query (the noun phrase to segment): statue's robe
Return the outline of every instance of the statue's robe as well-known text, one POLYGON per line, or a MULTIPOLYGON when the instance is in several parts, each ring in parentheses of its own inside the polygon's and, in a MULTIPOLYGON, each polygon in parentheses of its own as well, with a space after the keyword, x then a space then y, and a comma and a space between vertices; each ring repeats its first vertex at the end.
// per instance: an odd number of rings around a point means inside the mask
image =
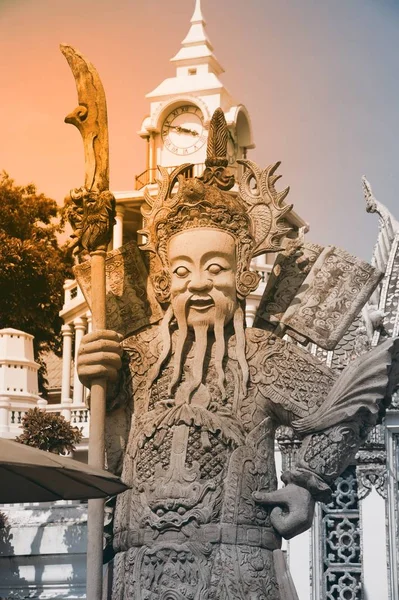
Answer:
MULTIPOLYGON (((169 398, 168 389, 173 370, 174 332, 171 356, 165 363, 157 379, 149 389, 149 375, 162 350, 160 327, 152 327, 125 339, 123 344, 129 364, 119 392, 111 404, 107 422, 107 452, 109 467, 117 472, 122 467, 122 478, 133 488, 118 497, 114 526, 114 569, 113 600, 280 600, 284 598, 276 573, 273 552, 281 547, 281 538, 270 522, 270 508, 259 505, 253 499, 253 491, 275 491, 277 482, 274 458, 275 434, 277 426, 295 424, 320 410, 335 380, 333 372, 305 350, 259 329, 246 329, 246 359, 249 370, 249 385, 244 391, 241 367, 238 363, 235 332, 226 330, 226 352, 223 363, 227 396, 223 399, 214 362, 214 343, 210 334, 202 384, 190 401, 178 404, 169 398)), ((350 416, 344 425, 339 424, 345 409, 341 402, 336 411, 330 401, 329 412, 329 427, 323 431, 311 432, 304 436, 298 467, 285 479, 307 486, 316 498, 323 499, 329 484, 345 467, 353 456, 360 439, 375 415, 360 422, 350 416)), ((194 348, 188 339, 183 365, 182 386, 191 369, 194 348)))

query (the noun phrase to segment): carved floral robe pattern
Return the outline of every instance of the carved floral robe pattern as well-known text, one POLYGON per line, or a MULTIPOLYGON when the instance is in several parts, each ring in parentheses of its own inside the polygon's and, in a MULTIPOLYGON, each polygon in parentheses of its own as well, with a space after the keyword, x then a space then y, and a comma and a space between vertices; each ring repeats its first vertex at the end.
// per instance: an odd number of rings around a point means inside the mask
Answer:
MULTIPOLYGON (((162 346, 158 327, 153 327, 127 338, 123 343, 129 363, 129 373, 110 409, 107 438, 109 467, 116 472, 123 462, 122 477, 133 488, 119 496, 115 513, 114 538, 115 558, 113 600, 185 600, 281 600, 273 559, 273 551, 281 547, 281 539, 270 523, 270 510, 254 502, 252 495, 255 491, 274 491, 277 486, 274 458, 274 436, 276 428, 312 414, 323 402, 334 382, 334 374, 316 358, 294 344, 285 342, 264 330, 246 329, 246 357, 249 369, 249 388, 244 391, 233 331, 226 330, 226 355, 223 362, 226 392, 224 400, 218 385, 211 337, 209 341, 202 383, 189 402, 176 403, 168 397, 168 386, 171 378, 173 357, 166 362, 154 384, 148 390, 148 372, 158 359, 162 346)), ((307 487, 322 498, 329 484, 345 467, 355 452, 361 431, 350 423, 306 436, 297 470, 285 477, 307 487)), ((190 371, 193 353, 188 340, 182 383, 190 371)))

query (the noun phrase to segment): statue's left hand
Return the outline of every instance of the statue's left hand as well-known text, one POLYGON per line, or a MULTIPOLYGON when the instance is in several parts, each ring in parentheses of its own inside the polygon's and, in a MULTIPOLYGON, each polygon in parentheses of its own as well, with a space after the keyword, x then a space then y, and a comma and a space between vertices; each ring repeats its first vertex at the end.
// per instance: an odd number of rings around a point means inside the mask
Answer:
POLYGON ((314 511, 315 502, 308 490, 293 483, 289 483, 285 487, 272 492, 254 492, 253 497, 256 502, 274 507, 271 511, 270 516, 271 522, 274 527, 283 538, 289 539, 309 529, 312 523, 314 511))

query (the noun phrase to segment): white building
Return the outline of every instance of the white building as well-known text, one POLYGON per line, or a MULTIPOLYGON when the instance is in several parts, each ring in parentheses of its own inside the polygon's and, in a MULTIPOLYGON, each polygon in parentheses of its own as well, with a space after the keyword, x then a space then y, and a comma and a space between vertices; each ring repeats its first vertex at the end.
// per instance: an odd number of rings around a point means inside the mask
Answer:
MULTIPOLYGON (((85 566, 87 509, 86 505, 79 502, 7 505, 0 508, 0 598, 13 599, 33 598, 50 599, 57 598, 70 599, 84 598, 86 571, 85 566)), ((49 405, 38 394, 38 366, 33 357, 33 337, 21 331, 9 328, 0 330, 0 436, 12 439, 19 435, 22 416, 31 408, 36 406, 60 413, 60 406, 49 405)), ((76 421, 74 414, 65 410, 63 414, 70 420, 76 421)))

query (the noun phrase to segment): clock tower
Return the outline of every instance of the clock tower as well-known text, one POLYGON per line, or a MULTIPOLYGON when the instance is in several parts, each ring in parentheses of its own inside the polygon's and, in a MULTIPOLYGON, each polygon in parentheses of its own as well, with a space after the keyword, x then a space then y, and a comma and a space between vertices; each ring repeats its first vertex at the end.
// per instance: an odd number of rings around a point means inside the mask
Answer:
POLYGON ((146 171, 136 178, 136 189, 154 181, 156 176, 157 165, 173 168, 183 163, 189 162, 194 164, 192 176, 201 175, 204 168, 208 130, 211 117, 216 108, 221 107, 225 114, 229 132, 228 155, 230 166, 233 170, 239 168, 235 160, 246 156, 247 149, 254 147, 251 124, 247 109, 236 102, 219 79, 224 70, 214 54, 212 46, 205 32, 205 22, 201 8, 201 0, 196 1, 189 31, 178 52, 171 60, 176 68, 175 76, 167 79, 147 95, 150 101, 150 114, 143 121, 139 135, 147 141, 147 150, 146 171))

